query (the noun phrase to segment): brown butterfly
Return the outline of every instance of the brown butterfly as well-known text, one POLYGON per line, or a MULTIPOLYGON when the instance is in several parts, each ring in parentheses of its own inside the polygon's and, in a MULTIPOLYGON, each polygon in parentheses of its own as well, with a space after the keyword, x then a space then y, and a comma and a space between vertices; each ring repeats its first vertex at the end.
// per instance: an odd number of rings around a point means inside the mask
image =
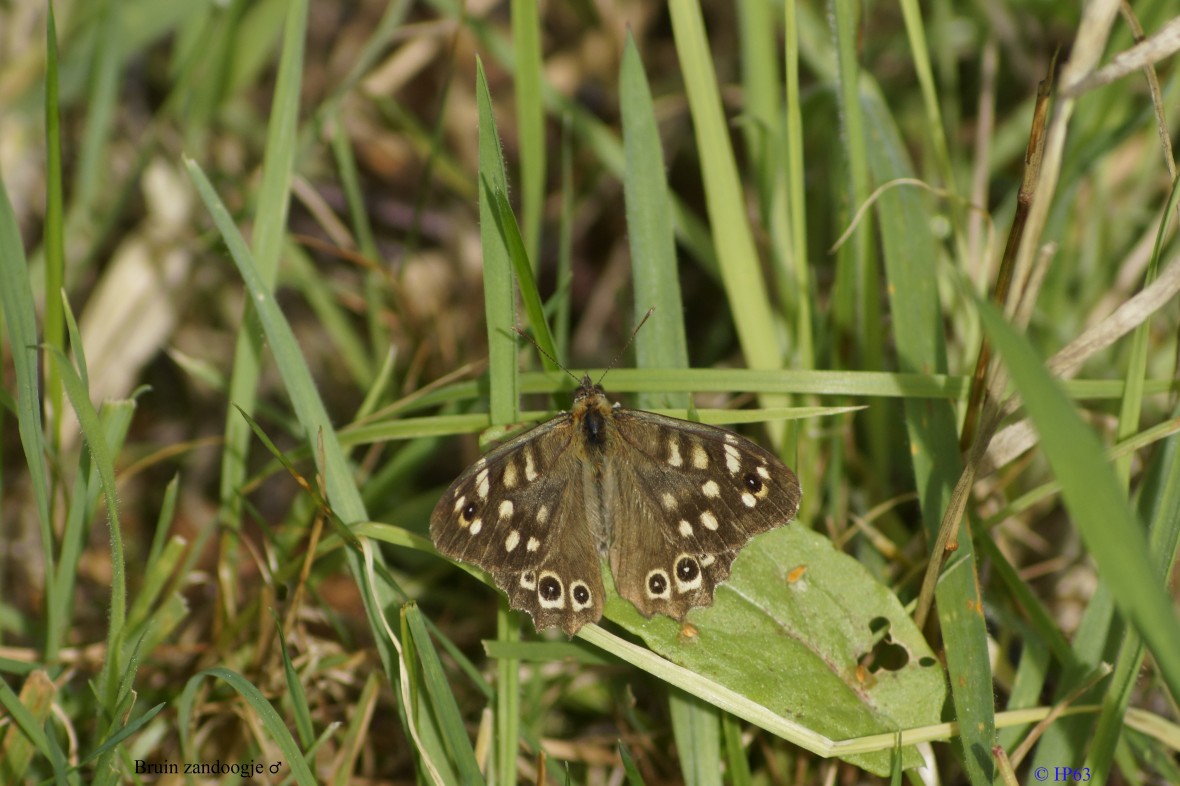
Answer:
POLYGON ((431 516, 431 536, 439 553, 484 568, 508 595, 511 607, 529 612, 537 630, 557 626, 572 636, 582 625, 600 620, 605 602, 599 555, 607 556, 618 592, 647 617, 657 612, 682 620, 692 608, 712 605, 715 587, 727 579, 738 552, 753 536, 789 522, 797 513, 802 492, 795 474, 772 453, 729 430, 610 404, 602 387, 583 376, 570 409, 490 451, 462 473, 441 498, 431 516))

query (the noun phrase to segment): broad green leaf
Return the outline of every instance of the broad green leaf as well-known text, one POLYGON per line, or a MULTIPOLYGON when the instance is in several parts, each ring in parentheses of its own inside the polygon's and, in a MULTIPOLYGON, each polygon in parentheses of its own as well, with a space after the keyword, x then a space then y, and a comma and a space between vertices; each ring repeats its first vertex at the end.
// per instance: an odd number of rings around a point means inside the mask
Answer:
MULTIPOLYGON (((607 616, 646 641, 654 652, 826 737, 839 740, 938 723, 945 696, 944 675, 938 661, 894 594, 872 577, 855 559, 835 549, 830 541, 796 523, 753 539, 734 564, 732 578, 717 589, 714 606, 690 613, 687 627, 662 615, 646 621, 631 604, 613 594, 606 605, 607 616)), ((846 760, 880 775, 890 772, 890 752, 849 755, 846 760)), ((921 757, 912 749, 905 751, 905 767, 919 766, 921 757)))

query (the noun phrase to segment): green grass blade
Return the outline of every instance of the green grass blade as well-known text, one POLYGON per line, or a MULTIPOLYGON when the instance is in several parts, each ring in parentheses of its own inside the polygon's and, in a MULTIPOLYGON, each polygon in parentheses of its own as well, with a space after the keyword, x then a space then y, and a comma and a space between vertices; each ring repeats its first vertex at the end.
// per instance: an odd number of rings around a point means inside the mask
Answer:
POLYGON ((504 239, 497 229, 498 211, 492 196, 495 192, 506 194, 508 190, 501 145, 495 123, 490 94, 481 62, 477 58, 477 99, 479 111, 479 150, 480 182, 485 185, 479 189, 480 232, 484 266, 484 291, 488 338, 488 359, 490 379, 489 404, 493 423, 510 423, 515 421, 519 405, 515 338, 516 316, 511 261, 504 239))
MULTIPOLYGON (((45 98, 46 164, 45 182, 47 187, 44 238, 45 270, 45 290, 44 341, 50 347, 66 352, 61 296, 64 286, 64 252, 63 183, 59 105, 57 34, 53 4, 47 3, 45 98)), ((64 395, 60 381, 53 372, 46 375, 46 395, 53 413, 63 413, 64 395)), ((53 421, 51 442, 57 449, 61 444, 61 416, 53 421)), ((49 645, 49 659, 55 658, 58 642, 54 640, 49 645)), ((56 640, 58 633, 51 629, 48 636, 56 640)))
MULTIPOLYGON (((835 38, 840 117, 842 129, 848 140, 845 149, 848 184, 848 201, 850 206, 859 206, 867 201, 871 188, 866 122, 860 96, 860 73, 857 41, 862 22, 860 6, 838 3, 833 6, 830 20, 835 38)), ((837 271, 832 312, 836 327, 855 337, 856 351, 864 358, 859 367, 868 366, 873 357, 880 359, 879 341, 873 342, 877 327, 873 320, 880 312, 874 301, 877 297, 875 276, 872 271, 873 261, 868 250, 873 216, 868 214, 867 220, 838 252, 837 271)))
MULTIPOLYGON (((171 541, 168 536, 173 521, 180 481, 179 475, 174 475, 165 487, 164 495, 157 518, 152 541, 146 556, 147 563, 152 564, 159 558, 165 547, 166 543, 170 546, 173 541, 184 541, 179 536, 175 536, 171 541)), ((177 576, 183 575, 184 572, 177 572, 177 576)))
POLYGON ((102 711, 113 714, 119 675, 125 667, 122 650, 127 601, 125 563, 114 466, 114 455, 108 442, 98 413, 90 401, 89 391, 73 366, 64 356, 54 352, 49 355, 50 362, 56 364, 67 395, 76 414, 92 460, 101 480, 105 500, 110 537, 112 567, 110 613, 107 638, 107 647, 100 685, 102 711))
MULTIPOLYGON (((1094 729, 1086 763, 1092 768, 1099 783, 1107 780, 1117 744, 1121 736, 1124 717, 1139 675, 1144 649, 1143 641, 1136 631, 1130 630, 1125 634, 1114 662, 1115 667, 1104 699, 1103 710, 1094 729)), ((1149 351, 1150 322, 1145 320, 1132 333, 1124 396, 1121 402, 1116 438, 1121 441, 1139 432, 1149 351)), ((1175 481, 1166 484, 1161 493, 1148 482, 1140 492, 1147 499, 1157 502, 1165 517, 1152 519, 1150 552, 1158 557, 1175 554, 1177 530, 1180 525, 1180 502, 1177 498, 1175 481)), ((1145 287, 1158 277, 1161 246, 1180 197, 1180 178, 1174 182, 1156 236, 1154 248, 1144 280, 1145 287)), ((1128 455, 1115 459, 1114 468, 1121 487, 1130 488, 1132 455, 1128 455)), ((1174 469, 1163 473, 1165 477, 1175 475, 1180 466, 1175 461, 1175 439, 1169 439, 1162 454, 1174 469)))
POLYGON ((70 224, 79 219, 89 222, 91 210, 95 210, 105 175, 108 158, 107 148, 115 118, 119 87, 120 61, 124 42, 120 35, 121 4, 115 0, 99 3, 99 19, 95 27, 97 42, 89 68, 89 82, 87 90, 85 132, 77 162, 71 208, 72 218, 70 224))
POLYGON ((682 68, 696 135, 715 250, 730 307, 747 363, 755 369, 781 369, 782 358, 766 287, 758 264, 759 256, 750 229, 730 138, 728 133, 700 8, 694 0, 671 0, 670 9, 678 57, 682 68))
POLYGON ((377 704, 381 683, 378 673, 372 671, 366 679, 357 703, 358 711, 349 718, 347 729, 338 744, 347 752, 341 765, 337 770, 331 786, 347 786, 351 783, 357 760, 360 755, 362 747, 370 732, 372 720, 377 704))
POLYGON ((1144 581, 1144 577, 1159 576, 1160 566, 1152 558, 1139 521, 1128 505, 1097 438, 1044 369, 1032 348, 1011 328, 995 308, 980 301, 979 308, 986 330, 998 349, 1040 437, 1040 445, 1061 485, 1064 502, 1118 607, 1136 627, 1151 652, 1164 679, 1173 695, 1180 695, 1180 625, 1170 599, 1160 581, 1144 581))
POLYGON ((288 651, 286 637, 283 632, 282 623, 276 612, 274 616, 287 690, 294 713, 296 729, 299 735, 301 744, 306 747, 312 745, 315 740, 315 731, 306 695, 288 651))
MULTIPOLYGON (((621 180, 625 167, 625 158, 621 144, 607 125, 597 118, 583 106, 547 84, 542 84, 543 97, 546 105, 552 113, 568 118, 568 125, 588 148, 598 157, 602 165, 621 180)), ((715 253, 708 229, 692 211, 679 199, 673 196, 673 208, 677 237, 706 270, 713 271, 716 267, 715 253)), ((430 0, 430 4, 471 26, 472 32, 504 68, 512 68, 512 46, 483 20, 461 12, 460 4, 455 0, 430 0)))
POLYGON ((749 761, 744 748, 742 738, 742 726, 736 718, 726 713, 721 713, 721 722, 725 751, 726 772, 731 786, 752 786, 753 780, 749 761))
MULTIPOLYGON (((931 64, 924 23, 919 5, 915 0, 901 0, 900 4, 912 53, 912 61, 920 90, 926 117, 927 136, 943 186, 949 193, 951 205, 955 206, 960 202, 957 196, 958 186, 953 169, 945 133, 939 97, 931 64)), ((956 223, 955 230, 960 234, 964 228, 957 222, 961 217, 956 209, 952 207, 955 212, 956 223)))
MULTIPOLYGON (((316 780, 298 745, 281 717, 261 691, 240 674, 227 668, 218 666, 201 671, 187 681, 177 704, 177 712, 182 749, 188 762, 204 761, 199 752, 193 749, 190 730, 197 690, 205 677, 216 678, 230 685, 254 710, 270 737, 278 746, 292 777, 302 786, 315 786, 316 780)), ((267 772, 255 774, 259 780, 268 776, 273 778, 275 773, 267 772)))
MULTIPOLYGON (((620 98, 622 107, 624 147, 627 162, 624 183, 635 295, 634 312, 637 324, 651 306, 656 307, 647 326, 636 335, 636 363, 641 368, 683 368, 689 365, 670 205, 663 156, 649 85, 634 41, 628 34, 620 75, 620 98)), ((687 783, 712 783, 720 769, 720 736, 719 711, 696 698, 674 689, 669 695, 670 713, 682 771, 687 783)), ((690 404, 687 393, 641 394, 638 405, 647 409, 663 406, 684 407, 690 404)))
MULTIPOLYGON (((324 479, 332 509, 345 524, 369 519, 364 504, 354 483, 350 467, 291 328, 259 274, 243 238, 203 172, 195 162, 186 160, 188 172, 229 250, 246 286, 296 414, 308 440, 320 474, 324 479)), ((373 595, 364 580, 363 563, 358 555, 349 549, 348 556, 350 570, 360 589, 366 612, 386 672, 393 684, 397 685, 399 671, 394 667, 397 661, 393 646, 385 636, 382 609, 398 600, 383 583, 373 595)), ((385 567, 381 553, 373 556, 380 568, 385 567)))
POLYGON ((779 129, 782 112, 783 87, 779 82, 780 72, 777 50, 778 21, 773 4, 765 2, 735 3, 740 34, 741 73, 744 97, 741 130, 745 142, 747 179, 756 185, 762 222, 768 225, 773 196, 780 169, 777 162, 779 154, 779 129))
POLYGON ((135 735, 139 730, 147 726, 165 707, 163 702, 150 708, 139 717, 121 727, 98 747, 80 760, 78 766, 83 765, 90 761, 98 759, 115 751, 119 744, 135 735))
POLYGON ((452 762, 457 768, 462 783, 474 784, 483 782, 474 753, 447 678, 417 606, 410 604, 403 612, 423 675, 424 698, 428 701, 434 716, 439 725, 452 762))
MULTIPOLYGON (((280 252, 286 229, 290 185, 295 151, 296 131, 308 5, 306 0, 296 0, 287 8, 283 36, 283 46, 267 130, 267 144, 253 236, 257 257, 255 263, 261 286, 268 291, 272 289, 276 279, 280 252)), ((249 427, 233 408, 226 410, 225 447, 221 454, 220 497, 221 507, 220 518, 224 533, 218 569, 223 604, 232 616, 236 608, 236 581, 238 552, 234 533, 240 525, 241 509, 240 490, 244 482, 251 435, 249 427)), ((249 414, 254 412, 260 371, 262 348, 254 310, 257 306, 248 306, 237 338, 228 394, 229 401, 249 414)))
POLYGON ((573 256, 572 248, 575 210, 573 146, 567 123, 563 123, 561 139, 561 203, 556 276, 557 290, 552 298, 553 304, 554 342, 558 350, 557 358, 566 359, 568 354, 571 325, 571 300, 573 256))
POLYGON ((174 582, 178 574, 177 569, 188 546, 182 538, 177 537, 172 539, 160 553, 145 561, 146 569, 140 588, 128 612, 127 619, 127 627, 132 633, 145 624, 150 624, 149 615, 156 603, 160 600, 169 584, 174 582))
POLYGON ((490 202, 494 205, 496 224, 507 250, 530 324, 534 330, 534 336, 543 351, 541 358, 543 366, 551 371, 559 368, 555 360, 556 348, 545 317, 544 308, 519 228, 506 195, 503 191, 495 191, 487 195, 490 202))
MULTIPOLYGON (((835 335, 851 335, 851 348, 837 356, 835 363, 856 368, 879 369, 885 367, 884 332, 879 329, 882 323, 879 260, 871 251, 877 214, 869 210, 857 230, 836 252, 836 279, 832 288, 831 328, 835 335)), ((861 94, 862 74, 858 58, 860 34, 862 27, 862 7, 854 3, 834 3, 830 17, 836 46, 835 56, 839 119, 846 140, 839 162, 846 168, 846 205, 836 214, 846 223, 856 207, 865 204, 869 196, 873 177, 868 157, 873 150, 861 94)), ((869 455, 875 474, 887 474, 891 468, 889 420, 897 417, 896 412, 878 408, 864 417, 869 455)), ((803 5, 797 4, 795 21, 802 25, 807 18, 803 5)), ((805 47, 808 39, 803 35, 799 40, 805 47)))
MULTIPOLYGON (((506 197, 508 191, 507 176, 487 82, 481 61, 477 59, 477 99, 479 115, 479 195, 480 233, 484 262, 485 307, 489 345, 490 419, 493 425, 515 422, 519 409, 519 377, 516 355, 516 324, 513 273, 514 266, 537 342, 548 351, 556 352, 544 317, 526 252, 506 197)), ((497 774, 503 782, 516 782, 515 755, 519 730, 518 691, 518 665, 513 659, 498 662, 495 704, 497 774)), ((516 620, 509 615, 505 600, 501 598, 497 618, 498 637, 510 641, 516 639, 516 620)), ((453 757, 465 755, 452 750, 453 757)))
POLYGON ((228 59, 229 67, 224 75, 224 93, 217 98, 223 102, 256 81, 268 65, 284 18, 288 18, 293 9, 290 3, 279 0, 261 0, 239 8, 230 9, 239 16, 234 21, 228 43, 234 56, 228 59))
MULTIPOLYGON (((628 748, 624 742, 620 740, 618 747, 620 757, 622 764, 629 786, 644 786, 645 782, 628 748)), ((567 775, 566 784, 570 783, 567 771, 567 775)))
MULTIPOLYGON (((360 253, 370 260, 378 260, 380 255, 366 207, 355 156, 338 107, 333 103, 324 122, 346 201, 354 235, 360 253)), ((379 318, 384 295, 382 291, 383 284, 379 271, 371 270, 367 273, 365 285, 366 320, 370 345, 374 347, 386 346, 389 342, 388 331, 379 318)), ((393 11, 392 5, 387 8, 387 15, 393 11)), ((374 359, 368 359, 368 365, 374 365, 374 359)))
POLYGON ((295 0, 287 10, 283 35, 283 44, 267 127, 266 149, 252 241, 255 262, 262 280, 273 286, 286 235, 291 183, 294 165, 305 40, 307 34, 308 0, 295 0))
POLYGON ((669 694, 670 717, 682 773, 687 786, 705 786, 716 783, 718 774, 722 771, 721 762, 721 712, 715 707, 683 691, 672 689, 669 694))
POLYGON ((7 783, 16 783, 23 780, 34 751, 48 757, 50 744, 42 724, 49 713, 54 692, 52 681, 46 672, 38 669, 28 673, 21 696, 14 693, 5 680, 0 680, 0 705, 13 720, 0 739, 0 777, 7 783), (30 702, 28 707, 22 700, 22 696, 30 702))
POLYGON ((541 83, 543 74, 538 5, 534 0, 513 0, 511 7, 512 36, 513 42, 516 115, 520 159, 521 205, 525 256, 537 266, 543 212, 547 146, 545 138, 541 83))
MULTIPOLYGON (((786 113, 785 140, 786 174, 785 197, 788 203, 790 242, 790 261, 794 274, 793 301, 791 305, 795 314, 793 339, 802 368, 813 368, 815 364, 815 352, 812 323, 812 289, 810 265, 807 242, 807 219, 804 157, 803 150, 803 113, 800 94, 799 54, 797 6, 795 0, 788 0, 785 4, 786 19, 785 26, 785 97, 786 113)), ((776 238, 776 244, 783 245, 781 238, 776 238)))
MULTIPOLYGON (((941 321, 936 267, 938 260, 928 221, 929 209, 917 190, 894 188, 883 193, 877 203, 894 336, 901 372, 945 372, 946 352, 942 330, 931 328, 941 321)), ((990 784, 995 763, 991 752, 995 731, 993 689, 974 547, 965 530, 959 542, 955 565, 946 567, 935 592, 945 645, 948 672, 963 749, 962 761, 972 785, 990 784)), ((962 470, 955 417, 948 403, 906 399, 904 407, 916 488, 929 543, 934 543, 953 488, 962 470)), ((861 92, 870 137, 867 146, 874 179, 881 184, 911 174, 906 152, 893 121, 878 93, 870 87, 861 92)))
MULTIPOLYGON (((15 378, 18 431, 37 515, 47 586, 51 586, 56 569, 53 558, 56 548, 51 526, 50 505, 51 491, 45 461, 47 450, 41 412, 39 384, 36 311, 22 240, 6 187, 0 180, 0 302, 10 345, 15 378)), ((47 628, 50 632, 46 644, 55 651, 60 646, 65 620, 59 619, 56 612, 61 606, 62 599, 49 598, 47 628)))
MULTIPOLYGON (((329 288, 324 286, 322 271, 318 269, 304 249, 293 242, 287 242, 284 258, 284 280, 289 280, 300 292, 313 310, 326 335, 336 348, 340 361, 346 368, 354 385, 362 390, 373 382, 375 370, 372 364, 365 337, 355 326, 354 314, 344 307, 329 288)), ((372 307, 379 313, 382 306, 378 302, 372 307)), ((379 342, 380 347, 387 342, 379 342)))
MULTIPOLYGON (((634 319, 637 325, 651 306, 656 308, 649 322, 636 336, 636 365, 642 368, 684 368, 689 366, 674 237, 662 149, 646 75, 633 39, 628 35, 623 55, 620 77, 620 95, 623 123, 624 148, 627 162, 624 178, 628 235, 631 252, 634 288, 634 319)), ((686 406, 689 398, 684 394, 667 393, 661 396, 646 394, 639 397, 639 406, 646 408, 661 406, 686 406)))

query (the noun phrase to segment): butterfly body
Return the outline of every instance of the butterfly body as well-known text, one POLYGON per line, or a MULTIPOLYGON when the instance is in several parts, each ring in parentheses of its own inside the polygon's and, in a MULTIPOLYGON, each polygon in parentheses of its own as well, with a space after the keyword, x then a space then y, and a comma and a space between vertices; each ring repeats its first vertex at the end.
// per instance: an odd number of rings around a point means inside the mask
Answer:
POLYGON ((508 596, 512 607, 529 611, 538 630, 557 625, 569 634, 601 617, 605 594, 599 561, 606 556, 619 594, 646 616, 659 612, 681 620, 694 607, 711 605, 715 586, 726 579, 738 551, 752 536, 790 521, 797 511, 801 492, 795 475, 770 452, 727 430, 610 404, 602 388, 584 376, 570 409, 492 450, 465 471, 442 496, 431 517, 431 536, 440 553, 485 568, 508 596))

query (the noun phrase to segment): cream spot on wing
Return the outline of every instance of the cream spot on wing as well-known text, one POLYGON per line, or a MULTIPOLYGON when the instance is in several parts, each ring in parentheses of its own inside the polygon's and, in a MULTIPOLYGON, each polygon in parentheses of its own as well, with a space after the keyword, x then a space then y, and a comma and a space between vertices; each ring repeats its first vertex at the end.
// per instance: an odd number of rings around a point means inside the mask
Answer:
POLYGON ((706 497, 713 498, 719 497, 720 493, 719 485, 714 480, 708 480, 702 486, 702 491, 706 497))
POLYGON ((691 452, 692 464, 694 468, 703 470, 708 468, 709 462, 708 455, 703 446, 698 443, 694 443, 691 452))
POLYGON ((489 493, 490 485, 488 475, 488 469, 485 467, 484 469, 480 470, 476 477, 477 487, 477 492, 481 499, 486 499, 489 493))
POLYGON ((512 530, 509 534, 505 541, 505 547, 506 551, 511 552, 519 545, 520 539, 520 533, 516 530, 512 530))
POLYGON ((517 470, 515 462, 510 461, 505 468, 502 479, 502 482, 505 488, 510 489, 515 488, 518 478, 517 470))
POLYGON ((691 524, 687 520, 681 519, 679 522, 679 532, 684 537, 691 537, 693 533, 693 529, 691 524))
POLYGON ((462 510, 465 505, 466 501, 466 495, 460 495, 456 501, 454 508, 454 512, 457 514, 462 510))
POLYGON ((731 474, 736 474, 740 468, 740 454, 738 450, 730 444, 726 444, 724 447, 726 459, 726 466, 731 474))
POLYGON ((469 531, 471 535, 476 535, 481 531, 482 527, 482 519, 477 519, 472 522, 470 526, 469 531))
POLYGON ((514 507, 512 500, 504 500, 500 505, 498 510, 499 518, 503 520, 509 519, 513 515, 514 507))
POLYGON ((709 511, 705 511, 700 514, 700 521, 703 526, 710 530, 715 531, 718 527, 718 521, 714 515, 709 511))
POLYGON ((756 497, 748 492, 744 492, 741 498, 743 503, 748 507, 752 508, 756 505, 757 501, 756 497))
POLYGON ((770 473, 766 465, 760 465, 756 470, 758 475, 762 477, 765 481, 770 479, 770 473))
POLYGON ((527 542, 526 547, 527 551, 531 552, 535 552, 539 548, 540 544, 539 540, 534 537, 530 537, 527 542))
POLYGON ((483 469, 486 465, 486 457, 482 456, 474 463, 473 467, 477 470, 483 469))
POLYGON ((734 434, 727 432, 724 438, 727 443, 735 446, 738 442, 738 437, 734 434))
POLYGON ((530 590, 535 590, 536 586, 536 575, 534 571, 526 571, 520 575, 520 586, 525 589, 530 590))
POLYGON ((701 555, 699 563, 702 567, 707 567, 711 565, 715 562, 715 555, 701 555))
POLYGON ((668 441, 669 456, 667 461, 670 466, 677 467, 682 466, 683 462, 680 452, 679 442, 675 437, 671 437, 668 441))
POLYGON ((669 511, 674 510, 677 506, 677 501, 674 495, 668 492, 664 492, 661 497, 661 501, 664 508, 669 511))
POLYGON ((525 457, 525 476, 527 481, 531 482, 535 480, 537 475, 533 454, 531 450, 526 448, 524 453, 525 457))
POLYGON ((550 514, 550 510, 548 506, 543 503, 538 510, 537 513, 536 519, 538 523, 543 525, 547 523, 550 514))

